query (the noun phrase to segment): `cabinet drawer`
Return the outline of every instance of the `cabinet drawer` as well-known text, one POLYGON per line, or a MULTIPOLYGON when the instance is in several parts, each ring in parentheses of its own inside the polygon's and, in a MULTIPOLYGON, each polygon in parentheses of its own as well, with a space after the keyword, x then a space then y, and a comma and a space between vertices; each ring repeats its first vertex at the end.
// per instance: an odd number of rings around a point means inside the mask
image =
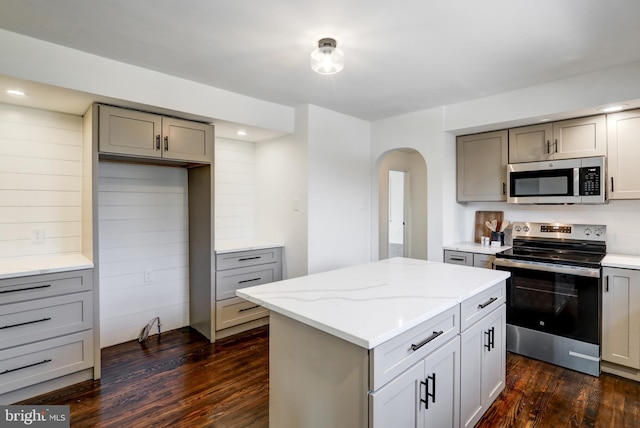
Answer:
POLYGON ((484 268, 489 269, 493 269, 493 262, 495 258, 495 256, 487 254, 475 254, 474 252, 473 259, 473 266, 476 267, 484 268))
POLYGON ((473 253, 456 251, 449 250, 445 250, 444 255, 444 262, 446 263, 464 265, 469 266, 473 266, 473 253))
POLYGON ((92 328, 93 321, 92 292, 84 292, 0 306, 0 349, 11 347, 92 328))
POLYGON ((254 286, 269 283, 275 281, 280 280, 279 264, 274 263, 251 267, 233 269, 222 271, 216 273, 216 299, 221 300, 235 297, 235 290, 246 287, 254 286))
POLYGON ((4 393, 92 367, 93 363, 93 330, 82 332, 12 348, 0 351, 0 394, 4 393))
POLYGON ((461 305, 461 331, 463 331, 505 302, 506 281, 503 281, 482 292, 463 301, 461 305))
POLYGON ((216 269, 217 271, 241 267, 253 266, 270 263, 281 263, 281 248, 267 248, 267 249, 217 254, 216 257, 216 269))
POLYGON ((0 304, 10 303, 77 292, 92 290, 92 269, 82 270, 51 274, 38 275, 0 280, 0 304))
POLYGON ((222 301, 216 303, 216 330, 219 330, 237 325, 268 316, 270 312, 264 307, 237 297, 232 298, 222 301))
POLYGON ((371 350, 369 355, 370 361, 370 390, 375 391, 392 379, 400 374, 421 359, 457 335, 460 331, 459 326, 460 306, 456 305, 444 312, 398 336, 394 337, 371 350))

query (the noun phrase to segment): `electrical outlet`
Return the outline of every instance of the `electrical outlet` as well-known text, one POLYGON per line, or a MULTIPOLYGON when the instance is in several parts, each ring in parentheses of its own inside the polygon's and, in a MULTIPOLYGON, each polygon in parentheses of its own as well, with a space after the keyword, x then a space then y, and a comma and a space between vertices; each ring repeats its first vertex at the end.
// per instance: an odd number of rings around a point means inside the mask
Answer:
POLYGON ((149 269, 145 269, 144 274, 144 281, 145 283, 152 282, 153 280, 153 270, 149 269))
POLYGON ((44 228, 42 227, 34 227, 30 230, 32 230, 32 242, 43 242, 45 237, 44 228))

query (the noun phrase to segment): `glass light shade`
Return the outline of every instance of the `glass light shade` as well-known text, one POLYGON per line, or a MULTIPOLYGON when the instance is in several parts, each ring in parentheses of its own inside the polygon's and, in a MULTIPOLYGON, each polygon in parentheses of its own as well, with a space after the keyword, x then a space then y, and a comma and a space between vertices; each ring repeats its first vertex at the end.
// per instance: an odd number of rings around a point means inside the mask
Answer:
POLYGON ((319 41, 319 47, 312 52, 310 58, 311 67, 316 73, 329 75, 337 73, 344 68, 344 55, 342 51, 336 48, 336 42, 332 39, 323 39, 319 41))

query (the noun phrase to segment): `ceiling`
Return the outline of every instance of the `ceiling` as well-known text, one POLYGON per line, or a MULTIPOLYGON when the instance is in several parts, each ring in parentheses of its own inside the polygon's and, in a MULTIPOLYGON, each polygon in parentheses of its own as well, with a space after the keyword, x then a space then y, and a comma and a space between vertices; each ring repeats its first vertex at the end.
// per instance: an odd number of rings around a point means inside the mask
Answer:
POLYGON ((534 85, 574 75, 640 60, 640 1, 634 0, 483 0, 406 0, 398 3, 385 0, 268 0, 207 1, 149 0, 0 0, 0 28, 260 99, 291 106, 309 103, 367 120, 375 120, 413 111, 449 104, 534 85), (334 37, 345 54, 345 68, 340 74, 325 76, 314 73, 309 67, 309 55, 321 37, 334 37))

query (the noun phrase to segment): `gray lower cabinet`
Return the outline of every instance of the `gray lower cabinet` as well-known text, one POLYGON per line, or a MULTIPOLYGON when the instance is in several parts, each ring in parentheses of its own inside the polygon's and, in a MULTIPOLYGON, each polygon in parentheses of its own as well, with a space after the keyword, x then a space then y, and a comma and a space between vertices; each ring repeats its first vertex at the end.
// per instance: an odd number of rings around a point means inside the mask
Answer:
POLYGON ((496 256, 489 254, 477 253, 449 250, 444 250, 444 262, 446 263, 463 265, 491 269, 493 268, 493 262, 496 256))
POLYGON ((605 267, 603 269, 604 280, 602 298, 602 360, 637 370, 640 369, 640 270, 605 267))
MULTIPOLYGON (((220 253, 216 254, 216 331, 218 332, 269 316, 269 311, 262 306, 254 304, 236 296, 236 290, 246 287, 255 286, 281 280, 282 276, 282 247, 276 247, 252 250, 220 253)), ((242 327, 234 329, 234 333, 242 330, 242 327)))
POLYGON ((34 396, 66 385, 63 377, 75 375, 68 384, 93 378, 92 369, 94 365, 93 296, 92 269, 28 276, 0 280, 0 292, 2 296, 0 303, 0 404, 8 404, 30 396, 34 396), (45 383, 54 380, 58 382, 50 386, 45 383))

